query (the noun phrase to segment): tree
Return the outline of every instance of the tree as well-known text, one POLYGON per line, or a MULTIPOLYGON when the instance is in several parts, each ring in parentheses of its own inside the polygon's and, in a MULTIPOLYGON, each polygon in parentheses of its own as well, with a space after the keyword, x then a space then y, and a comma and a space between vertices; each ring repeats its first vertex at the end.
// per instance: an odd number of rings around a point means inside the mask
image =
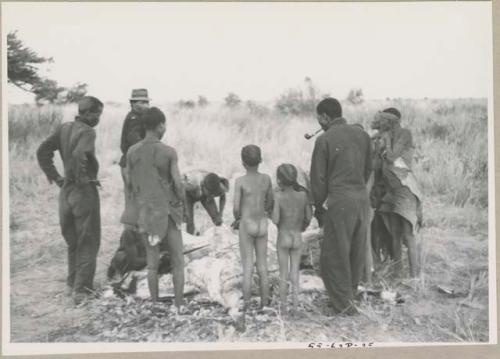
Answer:
POLYGON ((21 40, 17 36, 17 31, 7 33, 7 38, 8 74, 8 82, 26 91, 32 91, 34 86, 38 84, 42 80, 38 74, 38 69, 37 65, 52 62, 53 58, 47 58, 39 56, 35 51, 30 48, 25 46, 21 40))
POLYGON ((208 101, 206 97, 200 95, 199 94, 197 103, 199 107, 204 107, 208 105, 208 101))
POLYGON ((39 74, 39 70, 38 65, 54 62, 52 58, 47 58, 39 56, 35 51, 25 45, 17 36, 17 31, 7 34, 8 56, 8 82, 26 91, 35 94, 35 99, 38 105, 45 102, 62 104, 67 103, 78 102, 82 97, 86 95, 88 85, 84 83, 78 83, 69 88, 61 86, 54 80, 46 78, 42 78, 39 74))
POLYGON ((88 89, 88 85, 85 83, 79 83, 79 82, 74 85, 68 90, 67 91, 66 98, 66 102, 69 103, 76 103, 80 101, 87 93, 88 89))
POLYGON ((46 101, 50 103, 54 103, 60 96, 59 94, 66 90, 64 87, 59 86, 55 80, 43 79, 34 84, 32 91, 35 95, 35 99, 37 104, 41 104, 46 101))
POLYGON ((241 103, 241 100, 239 96, 232 92, 230 92, 225 98, 224 100, 227 107, 233 108, 237 106, 241 103))

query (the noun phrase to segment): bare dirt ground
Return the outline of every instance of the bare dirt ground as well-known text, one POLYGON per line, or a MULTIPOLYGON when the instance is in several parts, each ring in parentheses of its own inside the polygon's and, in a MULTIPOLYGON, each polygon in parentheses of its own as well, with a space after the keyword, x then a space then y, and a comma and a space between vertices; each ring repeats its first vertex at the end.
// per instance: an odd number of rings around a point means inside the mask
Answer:
MULTIPOLYGON (((304 293, 300 294, 301 308, 298 316, 280 315, 275 304, 269 311, 261 312, 256 308, 246 315, 245 320, 234 321, 220 305, 204 301, 202 297, 190 298, 187 315, 175 315, 170 312, 171 303, 152 304, 132 297, 107 299, 100 298, 75 309, 70 298, 64 296, 66 269, 66 246, 60 234, 57 219, 57 192, 54 188, 35 209, 27 203, 12 201, 11 206, 10 244, 11 258, 11 342, 106 342, 123 341, 128 342, 151 341, 175 342, 232 341, 310 341, 435 342, 488 341, 488 240, 485 214, 465 208, 447 208, 435 203, 427 203, 425 226, 419 235, 423 245, 423 274, 417 282, 391 279, 382 269, 375 283, 401 295, 405 303, 395 304, 371 296, 359 302, 359 316, 330 316, 325 292, 304 293), (448 287, 455 291, 454 295, 438 292, 437 285, 448 287)), ((97 292, 106 285, 105 272, 110 259, 118 243, 121 228, 116 217, 103 215, 103 235, 96 277, 97 292)), ((103 213, 112 213, 112 195, 105 191, 100 198, 111 207, 103 206, 103 213)))

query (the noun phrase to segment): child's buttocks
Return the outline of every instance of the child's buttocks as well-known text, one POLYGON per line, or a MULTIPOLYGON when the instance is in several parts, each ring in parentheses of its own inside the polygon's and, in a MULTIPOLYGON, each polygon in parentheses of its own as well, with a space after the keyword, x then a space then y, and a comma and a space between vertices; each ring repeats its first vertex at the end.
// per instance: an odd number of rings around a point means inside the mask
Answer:
POLYGON ((244 218, 241 221, 240 226, 240 230, 244 230, 249 236, 256 237, 262 237, 267 235, 268 229, 268 223, 266 217, 260 219, 244 218))
POLYGON ((297 249, 301 247, 302 243, 302 236, 300 232, 296 231, 292 231, 280 230, 278 236, 278 245, 282 248, 293 249, 297 249))

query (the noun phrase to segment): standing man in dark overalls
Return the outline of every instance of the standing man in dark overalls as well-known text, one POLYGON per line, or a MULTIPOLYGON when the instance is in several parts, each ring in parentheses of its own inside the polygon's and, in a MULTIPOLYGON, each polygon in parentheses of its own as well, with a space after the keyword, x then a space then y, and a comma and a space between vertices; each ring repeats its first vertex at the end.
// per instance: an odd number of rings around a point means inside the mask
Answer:
POLYGON ((315 213, 319 223, 324 223, 324 238, 321 245, 320 264, 321 276, 335 311, 350 314, 355 312, 352 302, 355 296, 360 276, 364 267, 369 201, 366 185, 371 173, 371 145, 369 136, 364 130, 357 126, 348 125, 343 117, 340 103, 335 98, 326 98, 317 105, 317 119, 324 132, 316 141, 313 153, 310 173, 312 194, 316 208, 315 213), (327 209, 323 208, 326 200, 327 209))
POLYGON ((93 280, 95 275, 97 254, 99 249, 101 232, 99 195, 97 188, 100 184, 97 180, 98 162, 95 156, 95 144, 96 134, 94 128, 98 123, 103 110, 103 103, 95 97, 87 96, 78 103, 78 115, 74 121, 64 123, 58 127, 54 133, 41 144, 37 151, 37 157, 39 165, 48 178, 50 183, 56 183, 61 189, 59 199, 59 215, 62 234, 68 246, 68 274, 67 278, 68 294, 72 293, 76 305, 82 302, 87 296, 93 292, 93 280), (59 174, 54 164, 53 158, 55 151, 59 151, 64 167, 64 178, 59 174))

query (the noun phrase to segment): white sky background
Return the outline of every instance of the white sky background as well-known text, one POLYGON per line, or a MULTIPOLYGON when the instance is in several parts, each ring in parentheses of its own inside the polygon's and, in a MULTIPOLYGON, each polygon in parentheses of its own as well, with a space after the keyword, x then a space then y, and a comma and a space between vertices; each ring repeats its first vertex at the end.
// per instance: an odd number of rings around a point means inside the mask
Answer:
MULTIPOLYGON (((89 83, 89 93, 105 100, 127 101, 132 88, 147 87, 154 102, 175 101, 179 99, 196 99, 198 95, 204 95, 211 101, 220 101, 231 90, 245 100, 274 100, 288 88, 300 86, 307 75, 321 90, 343 99, 351 88, 362 88, 366 98, 405 97, 487 97, 490 89, 492 70, 491 4, 487 2, 461 3, 430 3, 123 3, 2 3, 2 21, 4 40, 8 31, 17 30, 22 41, 41 55, 55 58, 47 76, 67 87, 79 81, 89 83)), ((9 103, 27 101, 20 91, 8 91, 9 103)))

